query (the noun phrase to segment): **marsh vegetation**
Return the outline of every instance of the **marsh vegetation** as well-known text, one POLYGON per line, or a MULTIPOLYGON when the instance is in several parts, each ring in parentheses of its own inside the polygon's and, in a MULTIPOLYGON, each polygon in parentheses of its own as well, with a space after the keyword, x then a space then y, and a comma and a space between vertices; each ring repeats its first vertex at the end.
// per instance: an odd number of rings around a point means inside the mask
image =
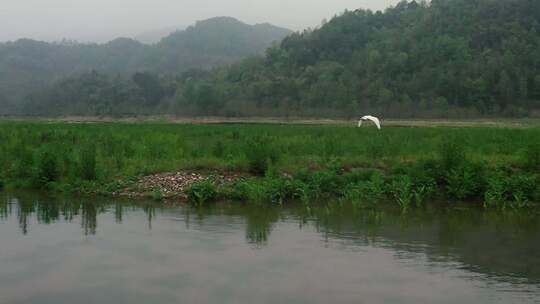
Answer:
MULTIPOLYGON (((108 194, 131 185, 141 177, 156 173, 183 170, 202 172, 241 172, 244 178, 224 186, 211 179, 194 184, 187 194, 195 202, 200 204, 221 199, 232 199, 251 202, 280 204, 289 201, 310 202, 329 198, 352 202, 363 207, 387 201, 395 201, 404 210, 423 205, 434 200, 468 201, 500 209, 531 207, 539 201, 538 175, 540 168, 540 130, 535 128, 525 129, 479 128, 388 128, 380 132, 370 128, 362 129, 340 126, 259 125, 184 125, 162 124, 72 124, 50 123, 1 123, 0 128, 0 184, 4 187, 14 189, 26 188, 65 192, 108 194)), ((152 193, 156 199, 160 199, 160 193, 152 193)))

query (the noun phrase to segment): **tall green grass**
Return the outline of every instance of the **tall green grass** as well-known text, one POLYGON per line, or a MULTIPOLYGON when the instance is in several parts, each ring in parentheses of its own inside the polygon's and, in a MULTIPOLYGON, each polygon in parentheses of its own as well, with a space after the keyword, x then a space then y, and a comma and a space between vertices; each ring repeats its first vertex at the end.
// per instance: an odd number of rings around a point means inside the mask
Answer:
MULTIPOLYGON (((253 176, 228 191, 230 195, 244 200, 278 202, 294 199, 305 200, 323 199, 330 196, 357 202, 363 206, 390 199, 400 202, 404 209, 420 206, 429 198, 435 196, 458 200, 485 201, 487 206, 529 205, 538 200, 538 175, 540 171, 540 129, 466 128, 387 128, 381 131, 373 129, 338 126, 264 125, 201 125, 147 124, 78 124, 5 122, 0 124, 0 187, 23 188, 39 188, 66 191, 112 191, 124 181, 152 173, 201 169, 241 171, 253 176)), ((207 192, 203 186, 198 192, 207 192)))

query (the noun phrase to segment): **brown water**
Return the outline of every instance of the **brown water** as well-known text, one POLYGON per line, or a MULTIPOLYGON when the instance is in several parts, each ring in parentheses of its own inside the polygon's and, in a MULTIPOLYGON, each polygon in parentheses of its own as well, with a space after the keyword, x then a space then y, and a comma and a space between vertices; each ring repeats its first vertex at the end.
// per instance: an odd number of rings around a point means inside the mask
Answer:
POLYGON ((303 207, 269 207, 235 204, 221 204, 203 209, 185 207, 165 208, 151 203, 49 198, 28 194, 10 195, 0 193, 0 303, 315 303, 540 303, 540 223, 538 214, 489 212, 475 208, 440 207, 424 210, 415 210, 404 215, 397 210, 356 210, 334 204, 307 209, 303 207))

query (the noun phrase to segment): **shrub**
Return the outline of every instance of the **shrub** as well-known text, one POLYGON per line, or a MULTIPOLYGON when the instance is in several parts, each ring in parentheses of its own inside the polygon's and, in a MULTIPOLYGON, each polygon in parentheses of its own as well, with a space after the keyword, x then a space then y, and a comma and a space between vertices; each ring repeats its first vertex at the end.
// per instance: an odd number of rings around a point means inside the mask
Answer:
POLYGON ((157 189, 155 189, 150 193, 153 200, 157 201, 161 201, 163 200, 164 196, 161 190, 157 189))
POLYGON ((376 174, 381 174, 377 171, 372 169, 363 169, 361 170, 355 170, 350 173, 349 173, 344 176, 346 184, 353 184, 355 183, 369 181, 372 177, 372 176, 376 174))
POLYGON ((488 185, 484 197, 484 203, 485 207, 493 207, 503 209, 511 208, 516 209, 523 208, 529 205, 531 201, 534 201, 538 199, 538 177, 533 174, 504 172, 499 170, 488 178, 488 185))
POLYGON ((37 183, 40 185, 44 185, 50 182, 58 181, 59 173, 59 165, 54 153, 49 151, 45 151, 38 155, 37 176, 37 183))
POLYGON ((401 209, 405 212, 409 209, 414 198, 414 193, 413 184, 411 181, 409 176, 404 175, 400 175, 395 178, 391 185, 390 191, 396 200, 401 209))
POLYGON ((446 190, 450 196, 461 200, 480 196, 485 187, 485 181, 483 173, 483 169, 481 166, 468 163, 463 163, 462 165, 456 168, 452 169, 446 173, 446 190))
POLYGON ((443 171, 449 171, 456 168, 460 166, 465 162, 466 158, 465 151, 463 145, 459 143, 457 139, 447 139, 439 146, 439 150, 438 152, 443 171))
POLYGON ((237 183, 234 187, 232 198, 238 200, 254 202, 262 202, 266 199, 266 195, 264 185, 253 180, 246 180, 237 183))
POLYGON ((233 198, 234 198, 246 201, 264 203, 273 203, 282 204, 288 200, 299 199, 305 202, 308 202, 308 188, 302 181, 280 177, 267 177, 263 179, 253 179, 240 182, 235 185, 233 193, 233 198))
POLYGON ((540 142, 535 141, 535 142, 530 143, 527 147, 525 151, 525 163, 526 167, 530 170, 536 170, 540 169, 540 142))
POLYGON ((497 174, 493 175, 488 178, 488 184, 487 189, 484 195, 484 205, 487 209, 487 207, 492 207, 503 208, 507 202, 506 193, 506 182, 504 176, 500 173, 497 174))
POLYGON ((375 173, 369 180, 365 181, 359 181, 352 183, 347 184, 342 192, 342 199, 346 201, 351 202, 356 206, 363 205, 361 206, 375 205, 383 199, 385 195, 385 182, 383 176, 379 173, 375 173))
POLYGON ((28 179, 32 177, 33 173, 34 161, 32 152, 24 147, 20 146, 21 147, 17 147, 13 154, 12 166, 10 172, 13 177, 20 179, 28 179))
POLYGON ((96 180, 96 151, 95 146, 90 144, 86 144, 81 148, 80 155, 80 162, 79 166, 80 172, 80 177, 84 180, 96 180))
POLYGON ((199 205, 215 200, 217 197, 217 192, 215 184, 211 181, 207 180, 195 183, 194 183, 188 191, 188 200, 192 203, 199 205))
POLYGON ((438 178, 440 173, 438 173, 436 163, 431 161, 421 161, 420 163, 414 164, 399 165, 393 168, 392 173, 393 176, 406 176, 409 181, 413 199, 417 207, 423 206, 425 200, 434 193, 437 188, 437 183, 436 178, 438 178))
POLYGON ((221 140, 218 140, 212 147, 212 155, 217 158, 221 158, 224 156, 225 152, 225 146, 221 140))
POLYGON ((286 200, 292 198, 293 194, 293 189, 292 184, 289 180, 282 178, 267 178, 263 184, 265 189, 264 188, 265 196, 265 200, 274 203, 282 204, 286 200))
POLYGON ((339 195, 339 189, 344 186, 345 179, 334 171, 328 171, 326 170, 313 173, 308 178, 306 182, 310 192, 311 197, 318 198, 324 195, 339 195))
POLYGON ((246 156, 248 161, 248 165, 250 173, 261 176, 265 175, 269 168, 271 164, 277 162, 278 155, 273 146, 269 141, 260 137, 257 137, 247 143, 246 152, 246 156))

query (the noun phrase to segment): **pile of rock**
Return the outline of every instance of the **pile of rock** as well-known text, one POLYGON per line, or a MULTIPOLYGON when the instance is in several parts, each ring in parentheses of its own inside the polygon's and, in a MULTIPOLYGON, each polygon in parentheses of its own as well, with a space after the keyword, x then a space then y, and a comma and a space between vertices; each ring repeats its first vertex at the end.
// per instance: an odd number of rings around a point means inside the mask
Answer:
POLYGON ((216 183, 216 185, 223 185, 237 182, 241 177, 240 175, 235 173, 225 174, 212 172, 208 173, 190 172, 177 172, 175 173, 171 173, 155 174, 141 178, 134 187, 129 190, 122 191, 119 195, 132 197, 143 196, 153 192, 158 192, 164 197, 186 197, 186 192, 193 184, 207 180, 210 180, 216 183))

